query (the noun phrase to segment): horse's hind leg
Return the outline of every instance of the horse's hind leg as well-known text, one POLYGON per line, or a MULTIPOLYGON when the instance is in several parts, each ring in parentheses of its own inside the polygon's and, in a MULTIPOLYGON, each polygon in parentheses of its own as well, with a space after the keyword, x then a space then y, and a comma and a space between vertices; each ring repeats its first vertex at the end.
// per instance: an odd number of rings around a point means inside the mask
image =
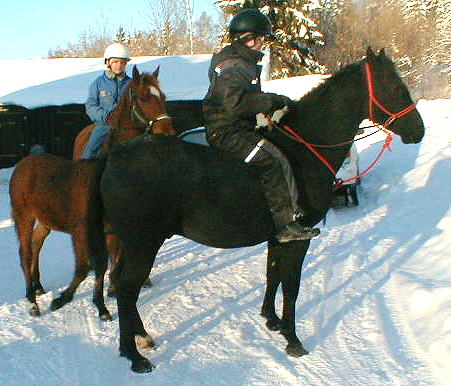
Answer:
MULTIPOLYGON (((90 268, 88 257, 86 234, 85 228, 72 234, 72 240, 75 258, 75 272, 71 283, 60 295, 60 296, 54 299, 51 304, 51 308, 53 311, 59 309, 72 300, 75 292, 80 284, 86 277, 90 268)), ((112 320, 111 316, 105 306, 103 299, 103 293, 98 298, 94 295, 94 302, 99 311, 99 315, 102 320, 112 320)), ((98 275, 96 278, 94 294, 98 291, 103 292, 103 288, 104 275, 98 275)))
POLYGON ((51 231, 50 229, 38 222, 33 232, 31 246, 32 250, 33 260, 31 270, 32 286, 37 296, 46 293, 40 281, 39 258, 41 249, 46 238, 51 231))
POLYGON ((13 216, 19 243, 19 252, 21 263, 21 267, 23 272, 26 288, 26 297, 30 303, 29 308, 29 314, 32 316, 40 316, 40 311, 36 299, 36 290, 33 284, 33 266, 37 265, 33 260, 34 258, 32 250, 32 237, 35 220, 34 218, 20 214, 13 207, 13 216))
POLYGON ((74 294, 79 285, 86 277, 89 271, 89 265, 86 251, 84 249, 78 235, 75 232, 72 236, 72 241, 75 258, 75 269, 74 276, 69 286, 61 293, 59 297, 52 300, 51 307, 52 311, 56 310, 62 307, 73 299, 74 294))
POLYGON ((119 241, 116 235, 111 233, 106 233, 106 241, 108 253, 110 257, 111 261, 109 272, 109 285, 107 289, 107 296, 114 297, 116 293, 116 290, 114 282, 117 275, 117 271, 119 266, 121 254, 122 253, 121 249, 119 245, 119 241))

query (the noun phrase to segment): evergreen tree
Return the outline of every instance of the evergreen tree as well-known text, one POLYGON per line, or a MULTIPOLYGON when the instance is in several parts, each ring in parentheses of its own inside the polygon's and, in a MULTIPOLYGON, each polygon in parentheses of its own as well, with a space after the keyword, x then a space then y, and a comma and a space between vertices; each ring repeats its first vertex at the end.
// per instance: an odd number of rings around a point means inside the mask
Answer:
POLYGON ((369 44, 375 49, 386 48, 389 54, 395 61, 398 68, 416 97, 434 97, 447 95, 451 90, 451 85, 447 90, 445 86, 451 84, 451 32, 450 28, 451 0, 361 0, 357 2, 352 0, 329 0, 316 15, 325 33, 325 49, 317 55, 330 71, 334 71, 345 65, 360 59, 369 44))
POLYGON ((230 15, 234 15, 243 9, 248 8, 256 8, 269 17, 273 25, 277 40, 271 44, 271 77, 276 78, 299 75, 311 72, 322 72, 325 68, 319 64, 317 60, 312 56, 310 48, 314 46, 318 46, 323 44, 323 36, 317 27, 316 22, 309 16, 314 10, 321 7, 319 0, 294 0, 290 1, 284 0, 221 0, 214 2, 226 13, 230 15))

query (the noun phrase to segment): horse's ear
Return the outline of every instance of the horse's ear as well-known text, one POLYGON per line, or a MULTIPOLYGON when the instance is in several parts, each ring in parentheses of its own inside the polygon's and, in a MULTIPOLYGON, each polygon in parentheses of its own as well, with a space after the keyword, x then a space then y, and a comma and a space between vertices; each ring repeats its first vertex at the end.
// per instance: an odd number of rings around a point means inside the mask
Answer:
POLYGON ((379 51, 379 55, 382 59, 383 58, 387 57, 385 50, 385 48, 383 48, 379 51))
POLYGON ((133 68, 133 81, 135 82, 139 82, 140 76, 139 72, 136 65, 134 65, 133 68))
POLYGON ((369 45, 366 52, 366 57, 369 61, 370 60, 374 59, 375 55, 371 47, 369 45))
POLYGON ((158 78, 158 77, 160 69, 160 65, 158 65, 156 69, 152 74, 157 80, 158 78))

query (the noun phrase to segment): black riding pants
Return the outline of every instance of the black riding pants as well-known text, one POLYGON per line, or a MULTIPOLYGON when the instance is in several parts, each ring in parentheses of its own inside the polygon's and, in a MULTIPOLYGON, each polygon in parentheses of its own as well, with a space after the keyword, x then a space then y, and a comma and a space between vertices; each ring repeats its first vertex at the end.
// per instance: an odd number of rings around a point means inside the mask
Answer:
POLYGON ((298 197, 298 193, 297 188, 289 162, 280 150, 276 146, 259 134, 253 131, 237 130, 232 129, 213 132, 207 131, 207 139, 210 145, 227 151, 246 162, 250 162, 260 167, 261 181, 265 191, 265 196, 272 214, 276 230, 280 230, 285 225, 292 222, 296 216, 302 213, 297 203, 298 197))

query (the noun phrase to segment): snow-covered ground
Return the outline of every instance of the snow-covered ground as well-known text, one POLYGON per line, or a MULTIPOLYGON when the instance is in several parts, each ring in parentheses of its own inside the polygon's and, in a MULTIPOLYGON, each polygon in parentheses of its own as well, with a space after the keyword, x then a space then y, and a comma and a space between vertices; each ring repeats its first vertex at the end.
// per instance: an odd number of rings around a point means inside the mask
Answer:
MULTIPOLYGON (((451 134, 451 100, 421 101, 418 106, 426 125, 426 135, 419 145, 405 145, 397 138, 393 143, 393 152, 386 154, 376 169, 363 179, 359 189, 360 207, 331 210, 319 238, 313 240, 303 268, 300 294, 297 304, 297 334, 311 354, 301 358, 288 357, 284 351, 285 341, 278 333, 268 331, 259 313, 264 291, 266 245, 230 250, 209 248, 180 237, 168 239, 160 251, 152 275, 153 287, 142 290, 138 305, 146 328, 158 342, 158 348, 145 354, 157 367, 152 373, 140 375, 131 372, 129 361, 118 356, 118 321, 115 300, 108 299, 107 304, 115 319, 111 322, 100 322, 91 300, 93 274, 81 285, 72 303, 55 312, 49 312, 50 301, 70 282, 73 272, 73 258, 69 236, 54 231, 46 241, 41 256, 42 283, 48 292, 38 299, 43 315, 38 319, 29 316, 14 230, 9 211, 8 184, 12 169, 0 169, 0 373, 0 384, 44 386, 77 385, 287 385, 451 385, 451 270, 449 262, 451 251, 451 134)), ((370 163, 379 151, 380 143, 369 147, 367 142, 360 147, 361 169, 370 163)), ((288 80, 281 91, 289 95, 300 86, 288 80)))

